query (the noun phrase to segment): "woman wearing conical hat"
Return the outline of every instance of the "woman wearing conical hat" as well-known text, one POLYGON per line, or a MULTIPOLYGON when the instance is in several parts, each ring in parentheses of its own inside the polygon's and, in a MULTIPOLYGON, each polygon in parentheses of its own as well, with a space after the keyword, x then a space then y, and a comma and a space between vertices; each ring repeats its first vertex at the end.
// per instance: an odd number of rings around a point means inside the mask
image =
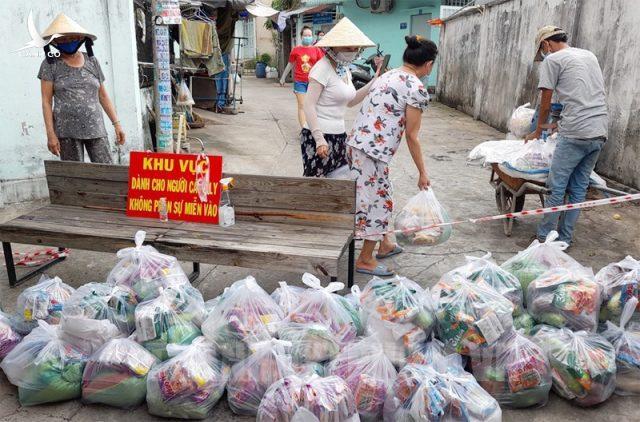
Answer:
POLYGON ((41 65, 38 77, 41 81, 42 105, 47 135, 47 143, 49 151, 63 160, 72 161, 84 161, 84 149, 92 162, 103 163, 112 163, 111 153, 103 118, 103 109, 113 123, 118 144, 122 145, 125 141, 125 135, 117 116, 115 108, 108 95, 104 83, 105 78, 98 61, 93 55, 92 45, 96 37, 61 12, 42 34, 42 38, 51 42, 45 48, 46 57, 41 65), (87 52, 83 53, 78 50, 84 44, 87 52))
POLYGON ((315 64, 309 74, 309 83, 304 104, 304 110, 307 123, 301 133, 301 145, 303 161, 303 175, 307 177, 326 177, 339 168, 347 166, 345 116, 346 106, 354 107, 363 100, 379 73, 380 68, 370 83, 357 91, 352 83, 349 66, 363 48, 376 45, 348 19, 344 17, 314 46, 324 48, 326 55, 315 64))

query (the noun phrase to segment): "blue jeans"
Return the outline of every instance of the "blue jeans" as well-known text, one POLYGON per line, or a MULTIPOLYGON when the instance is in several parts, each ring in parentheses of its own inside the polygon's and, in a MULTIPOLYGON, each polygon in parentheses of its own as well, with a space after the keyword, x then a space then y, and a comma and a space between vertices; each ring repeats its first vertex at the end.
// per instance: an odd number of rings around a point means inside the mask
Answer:
MULTIPOLYGON (((547 182, 547 188, 552 192, 547 197, 545 206, 550 207, 564 204, 566 195, 568 203, 576 203, 585 201, 590 175, 594 168, 601 150, 604 144, 604 138, 599 138, 588 140, 566 138, 559 135, 547 182)), ((560 213, 558 212, 546 214, 538 227, 537 235, 539 240, 544 240, 550 231, 557 230, 559 234, 559 240, 571 243, 576 222, 579 216, 580 210, 572 210, 560 213)))
POLYGON ((214 75, 217 94, 217 99, 216 104, 221 108, 227 105, 227 94, 228 88, 229 72, 230 62, 228 52, 221 55, 226 69, 219 73, 214 75))

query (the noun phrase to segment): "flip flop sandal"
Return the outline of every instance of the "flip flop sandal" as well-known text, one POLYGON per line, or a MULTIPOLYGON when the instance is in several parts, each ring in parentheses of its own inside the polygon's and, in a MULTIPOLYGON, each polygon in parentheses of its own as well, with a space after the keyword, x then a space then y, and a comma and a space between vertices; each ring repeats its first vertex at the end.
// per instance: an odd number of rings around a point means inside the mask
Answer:
POLYGON ((390 257, 401 253, 405 250, 404 249, 398 245, 395 245, 395 248, 391 251, 387 253, 383 254, 376 254, 376 259, 382 259, 390 257))
POLYGON ((370 270, 366 269, 356 268, 356 272, 363 274, 371 275, 381 277, 390 277, 394 275, 394 272, 388 269, 385 265, 381 264, 379 264, 374 270, 370 270))

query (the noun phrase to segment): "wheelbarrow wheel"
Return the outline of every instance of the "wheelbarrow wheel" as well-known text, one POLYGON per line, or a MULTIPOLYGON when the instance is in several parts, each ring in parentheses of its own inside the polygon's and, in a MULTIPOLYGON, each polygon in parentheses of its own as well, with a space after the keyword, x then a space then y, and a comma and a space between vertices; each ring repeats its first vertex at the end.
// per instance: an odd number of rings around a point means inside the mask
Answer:
MULTIPOLYGON (((496 202, 498 210, 501 214, 503 214, 522 211, 524 207, 525 197, 524 195, 514 198, 513 194, 505 187, 500 183, 496 189, 496 202)), ((510 218, 505 218, 503 221, 504 232, 506 236, 511 236, 514 219, 510 218)))

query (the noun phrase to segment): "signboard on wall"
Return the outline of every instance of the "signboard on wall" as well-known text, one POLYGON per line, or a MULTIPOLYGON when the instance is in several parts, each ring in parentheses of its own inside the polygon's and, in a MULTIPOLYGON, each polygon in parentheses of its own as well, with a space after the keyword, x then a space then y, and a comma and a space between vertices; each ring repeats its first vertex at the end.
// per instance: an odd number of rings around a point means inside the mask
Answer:
POLYGON ((203 223, 218 224, 219 216, 218 210, 222 188, 220 182, 222 175, 222 157, 190 154, 174 154, 143 152, 131 152, 130 159, 126 216, 160 219, 177 220, 203 223))
POLYGON ((162 18, 162 22, 156 22, 157 24, 161 24, 168 25, 173 24, 177 25, 181 24, 181 18, 182 20, 180 9, 179 0, 156 0, 156 5, 155 16, 162 18))

